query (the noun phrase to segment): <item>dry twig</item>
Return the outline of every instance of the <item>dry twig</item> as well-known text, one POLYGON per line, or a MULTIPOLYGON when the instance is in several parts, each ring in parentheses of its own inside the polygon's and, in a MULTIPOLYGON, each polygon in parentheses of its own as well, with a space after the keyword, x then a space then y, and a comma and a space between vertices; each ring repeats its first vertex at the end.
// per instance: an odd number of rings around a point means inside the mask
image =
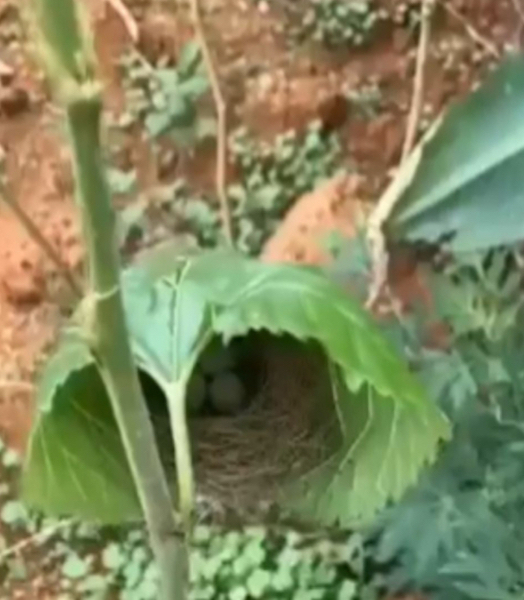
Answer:
POLYGON ((11 66, 4 62, 4 61, 0 60, 0 77, 1 79, 6 78, 10 78, 14 76, 14 70, 11 66))
POLYGON ((28 382, 13 380, 0 380, 0 391, 4 390, 8 390, 30 392, 34 392, 35 386, 28 382))
POLYGON ((431 17, 436 0, 421 0, 420 23, 420 32, 410 112, 409 112, 405 139, 399 168, 393 180, 379 201, 377 206, 371 216, 368 226, 368 238, 371 250, 373 268, 372 279, 366 304, 367 308, 373 308, 384 290, 389 290, 387 283, 389 260, 386 241, 383 228, 403 190, 409 185, 419 164, 421 156, 421 147, 414 153, 413 148, 415 143, 422 111, 425 67, 429 45, 431 17))
POLYGON ((520 0, 511 0, 512 4, 514 7, 517 14, 522 25, 524 25, 524 8, 520 0))
POLYGON ((521 48, 521 43, 522 33, 524 29, 524 7, 521 0, 511 0, 512 4, 514 8, 518 18, 518 22, 514 36, 516 42, 515 44, 517 48, 521 48))
POLYGON ((38 545, 43 543, 62 529, 69 527, 73 523, 73 519, 67 519, 45 528, 35 534, 23 539, 11 546, 0 552, 0 564, 2 564, 6 559, 19 554, 24 550, 34 545, 38 545))
POLYGON ((217 115, 217 154, 216 183, 217 193, 220 203, 222 225, 226 241, 233 246, 233 237, 230 207, 226 189, 227 183, 227 134, 226 105, 221 91, 219 82, 205 34, 199 0, 190 0, 193 21, 196 34, 210 82, 217 115))
POLYGON ((137 44, 139 37, 139 29, 135 19, 134 18, 127 7, 125 5, 122 0, 105 0, 113 9, 118 15, 121 19, 133 43, 137 44))
POLYGON ((500 54, 495 45, 478 31, 450 2, 444 2, 443 5, 446 11, 462 24, 466 32, 473 41, 484 49, 491 56, 496 59, 500 59, 500 54))
POLYGON ((58 271, 71 288, 76 297, 80 298, 83 296, 82 287, 68 267, 31 218, 22 208, 15 199, 11 197, 3 187, 0 191, 0 197, 13 212, 30 237, 43 251, 54 264, 58 271))
POLYGON ((419 126, 423 103, 424 81, 425 69, 429 44, 430 34, 431 16, 434 6, 434 0, 423 0, 421 5, 420 22, 420 33, 418 46, 411 104, 407 125, 401 160, 401 165, 405 162, 415 143, 419 126))

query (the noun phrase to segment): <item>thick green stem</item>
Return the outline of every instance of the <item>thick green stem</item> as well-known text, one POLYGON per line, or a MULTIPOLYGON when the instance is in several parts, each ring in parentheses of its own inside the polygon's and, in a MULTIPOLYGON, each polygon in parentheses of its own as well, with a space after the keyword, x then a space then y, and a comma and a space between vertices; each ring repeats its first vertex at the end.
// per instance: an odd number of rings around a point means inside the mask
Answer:
POLYGON ((100 144, 100 126, 101 104, 99 96, 94 94, 68 100, 67 111, 73 149, 78 198, 81 207, 88 261, 93 311, 93 331, 88 331, 94 353, 109 394, 146 520, 152 547, 161 573, 161 599, 166 600, 183 600, 187 597, 188 573, 187 550, 183 534, 178 530, 169 489, 159 456, 153 429, 142 393, 131 350, 121 296, 119 259, 115 233, 115 218, 105 175, 100 144))

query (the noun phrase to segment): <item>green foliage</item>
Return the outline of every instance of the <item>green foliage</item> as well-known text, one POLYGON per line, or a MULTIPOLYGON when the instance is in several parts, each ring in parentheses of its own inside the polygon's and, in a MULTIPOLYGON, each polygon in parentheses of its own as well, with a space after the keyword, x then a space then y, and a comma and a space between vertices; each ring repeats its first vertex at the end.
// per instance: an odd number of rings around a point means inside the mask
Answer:
MULTIPOLYGON (((330 460, 302 480, 290 483, 289 490, 283 490, 282 504, 305 519, 328 524, 349 523, 369 517, 390 498, 397 498, 414 481, 423 465, 434 458, 438 441, 448 434, 447 423, 370 320, 366 313, 326 278, 311 268, 264 264, 229 253, 216 252, 177 262, 172 256, 152 278, 147 265, 129 270, 124 277, 124 295, 135 357, 141 368, 157 381, 169 399, 173 385, 185 380, 205 342, 214 332, 226 341, 255 329, 318 341, 333 364, 338 394, 334 402, 344 442, 330 460)), ((125 458, 106 396, 92 364, 84 364, 81 349, 64 346, 50 364, 31 445, 24 480, 26 497, 47 511, 70 512, 90 518, 118 521, 136 517, 138 508, 131 480, 125 466, 125 458), (73 370, 67 375, 70 363, 73 370)))
POLYGON ((148 134, 154 140, 161 136, 166 136, 171 139, 180 147, 191 147, 204 138, 215 135, 216 126, 213 118, 201 116, 197 108, 197 101, 209 90, 209 85, 202 61, 198 43, 191 41, 183 47, 176 66, 164 66, 152 67, 139 52, 132 52, 121 59, 127 103, 127 111, 120 119, 120 126, 128 126, 132 123, 138 121, 143 123, 148 134))
POLYGON ((410 588, 431 590, 435 598, 457 600, 520 599, 524 588, 524 572, 521 559, 524 548, 524 507, 522 503, 524 467, 522 437, 524 429, 523 385, 524 345, 524 322, 520 289, 521 275, 516 270, 515 253, 497 250, 483 256, 466 256, 433 278, 438 314, 449 325, 452 332, 451 349, 447 352, 425 349, 412 340, 409 350, 415 368, 453 423, 455 434, 436 463, 398 505, 385 512, 375 528, 376 560, 393 566, 388 575, 388 584, 395 590, 410 588))
POLYGON ((375 30, 376 25, 380 18, 380 13, 369 0, 330 0, 326 1, 320 0, 311 0, 311 7, 306 13, 302 22, 302 35, 324 43, 327 47, 348 46, 357 47, 369 42, 375 30))
POLYGON ((43 374, 38 391, 38 411, 37 424, 32 432, 23 476, 23 496, 27 503, 38 507, 52 515, 62 516, 71 512, 88 519, 98 519, 109 522, 121 520, 122 515, 126 514, 128 519, 140 517, 134 485, 131 479, 120 436, 104 387, 88 348, 78 337, 72 335, 65 338, 57 353, 50 360, 43 374))
POLYGON ((490 247, 514 243, 523 238, 524 204, 521 200, 521 191, 524 185, 524 68, 521 57, 509 57, 481 88, 451 110, 432 138, 425 143, 419 167, 411 183, 399 199, 387 224, 387 229, 391 238, 432 242, 447 241, 455 252, 483 250, 490 247))
POLYGON ((377 117, 383 108, 384 100, 383 94, 378 82, 371 78, 368 82, 363 84, 347 93, 347 99, 355 113, 355 115, 365 119, 372 119, 377 117))
POLYGON ((257 254, 264 243, 276 229, 278 224, 293 202, 302 195, 312 190, 323 180, 334 174, 340 154, 340 147, 337 138, 333 135, 323 133, 321 123, 313 122, 308 127, 303 137, 293 131, 279 135, 271 145, 251 139, 246 130, 241 129, 232 136, 230 143, 230 151, 239 171, 240 183, 229 188, 229 195, 234 204, 233 219, 237 237, 237 247, 248 254, 257 254))
POLYGON ((116 195, 129 194, 135 191, 137 182, 136 171, 132 170, 126 171, 114 167, 107 170, 107 177, 110 189, 112 194, 116 195))
POLYGON ((274 532, 260 528, 226 532, 219 536, 207 528, 198 528, 195 534, 195 546, 192 565, 192 599, 224 600, 265 598, 286 599, 302 598, 319 599, 337 598, 351 600, 359 598, 363 574, 363 547, 359 536, 341 537, 338 541, 325 536, 304 536, 292 531, 274 532))
POLYGON ((370 42, 375 34, 377 25, 385 15, 384 11, 380 10, 374 0, 303 0, 295 2, 286 2, 284 8, 290 33, 297 41, 302 42, 310 40, 321 43, 328 48, 334 49, 343 47, 348 48, 360 47, 370 42))
MULTIPOLYGON (((232 208, 232 219, 238 249, 250 255, 257 255, 267 240, 276 229, 282 218, 295 200, 335 173, 340 154, 340 145, 335 135, 322 133, 320 123, 313 122, 302 135, 293 131, 278 136, 272 144, 256 141, 244 130, 237 131, 230 140, 230 154, 237 167, 239 178, 238 183, 230 186, 228 192, 232 208)), ((159 222, 170 231, 189 233, 195 236, 197 243, 204 248, 215 247, 223 243, 218 203, 215 199, 193 193, 184 181, 179 180, 155 190, 153 201, 149 205, 141 202, 129 209, 123 218, 146 231, 156 228, 159 222)), ((129 225, 124 231, 129 231, 129 225)))
POLYGON ((394 24, 411 29, 420 23, 420 0, 397 0, 390 10, 390 17, 394 24))

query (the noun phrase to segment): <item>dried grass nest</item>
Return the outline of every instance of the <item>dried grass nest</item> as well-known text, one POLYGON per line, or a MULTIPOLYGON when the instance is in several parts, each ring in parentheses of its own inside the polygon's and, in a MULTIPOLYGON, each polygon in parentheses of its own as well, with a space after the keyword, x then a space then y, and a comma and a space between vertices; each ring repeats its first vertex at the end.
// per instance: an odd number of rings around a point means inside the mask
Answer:
MULTIPOLYGON (((245 390, 245 397, 241 407, 232 414, 219 414, 207 405, 189 417, 192 450, 198 496, 217 510, 252 516, 265 512, 278 501, 279 492, 286 483, 307 473, 333 453, 340 440, 340 431, 336 415, 329 369, 325 355, 318 345, 311 343, 302 343, 288 336, 274 336, 263 333, 252 333, 231 343, 227 350, 232 351, 237 359, 236 372, 245 390)), ((150 381, 144 384, 162 458, 170 477, 174 477, 173 447, 166 404, 159 389, 150 381)))

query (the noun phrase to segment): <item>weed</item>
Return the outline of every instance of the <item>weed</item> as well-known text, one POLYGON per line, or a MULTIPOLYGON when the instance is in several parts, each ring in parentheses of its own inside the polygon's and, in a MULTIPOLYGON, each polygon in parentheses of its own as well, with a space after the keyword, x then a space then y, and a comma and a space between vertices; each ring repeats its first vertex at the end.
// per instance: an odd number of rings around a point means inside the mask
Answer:
POLYGON ((520 599, 524 583, 524 573, 520 560, 524 547, 524 512, 522 501, 524 467, 522 451, 522 433, 524 429, 522 356, 524 351, 522 298, 520 291, 522 280, 513 252, 493 251, 487 255, 475 254, 461 258, 443 272, 430 277, 439 317, 451 328, 451 348, 448 352, 426 349, 420 345, 420 329, 411 321, 409 340, 413 363, 423 382, 448 415, 454 426, 454 438, 442 451, 440 458, 402 502, 388 510, 375 528, 378 533, 375 556, 379 561, 394 565, 386 578, 393 591, 411 589, 431 591, 434 598, 465 600, 484 598, 520 599))
MULTIPOLYGON (((332 134, 323 134, 320 123, 311 123, 303 136, 293 131, 278 136, 273 144, 256 141, 244 130, 237 131, 230 139, 230 152, 238 170, 239 182, 229 187, 228 192, 233 209, 233 223, 238 248, 250 255, 258 254, 293 202, 305 193, 315 188, 320 181, 334 174, 340 151, 337 137, 332 134)), ((154 231, 192 234, 201 247, 213 247, 223 243, 218 212, 218 204, 214 199, 193 193, 183 180, 179 180, 155 191, 153 201, 140 203, 123 214, 123 239, 138 229, 143 231, 145 236, 155 238, 154 231)))
POLYGON ((375 8, 373 2, 366 0, 310 0, 309 5, 302 18, 299 35, 303 39, 310 39, 320 42, 328 47, 359 47, 369 42, 372 38, 375 28, 381 17, 381 12, 375 8))
POLYGON ((379 85, 376 81, 371 80, 346 94, 348 100, 359 116, 365 119, 371 119, 377 117, 383 107, 384 97, 379 85))
POLYGON ((377 7, 375 0, 300 0, 296 2, 281 2, 273 0, 273 4, 277 6, 281 5, 288 25, 287 31, 291 38, 300 43, 312 40, 332 49, 344 47, 349 48, 360 47, 370 42, 375 34, 377 24, 386 16, 385 12, 377 7))
POLYGON ((142 122, 148 135, 153 141, 162 135, 173 140, 179 147, 190 148, 199 141, 216 133, 216 124, 214 118, 200 115, 196 105, 208 90, 209 84, 205 73, 199 48, 196 42, 188 42, 182 50, 176 66, 151 66, 142 55, 135 51, 124 56, 121 61, 126 99, 126 112, 120 117, 118 124, 122 127, 127 127, 136 122, 142 122))
POLYGON ((391 8, 390 17, 394 24, 401 27, 412 29, 420 23, 421 0, 403 0, 399 2, 396 2, 392 10, 391 8))
POLYGON ((275 230, 278 224, 291 205, 293 201, 314 188, 324 179, 330 176, 335 172, 340 149, 336 136, 323 134, 320 122, 314 122, 308 128, 303 137, 292 131, 278 136, 272 145, 256 142, 250 138, 245 130, 240 130, 232 137, 230 147, 240 175, 240 183, 230 187, 229 194, 234 203, 234 220, 239 248, 252 255, 259 252, 263 244, 275 230))

